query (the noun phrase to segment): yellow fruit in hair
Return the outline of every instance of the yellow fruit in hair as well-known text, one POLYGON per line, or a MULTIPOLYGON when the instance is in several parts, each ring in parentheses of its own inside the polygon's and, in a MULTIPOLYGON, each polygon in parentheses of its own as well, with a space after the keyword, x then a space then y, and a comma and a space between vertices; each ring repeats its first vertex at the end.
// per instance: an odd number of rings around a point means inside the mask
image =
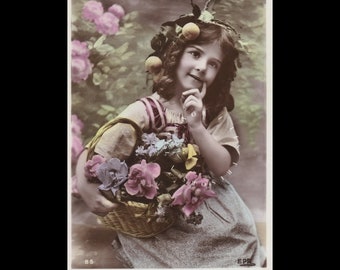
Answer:
POLYGON ((149 72, 154 74, 159 72, 161 69, 162 65, 162 61, 159 57, 155 56, 151 56, 147 58, 145 62, 145 70, 149 72))
POLYGON ((185 38, 189 40, 193 40, 197 38, 199 36, 200 32, 200 30, 196 23, 190 22, 186 24, 185 24, 182 29, 182 33, 185 38))

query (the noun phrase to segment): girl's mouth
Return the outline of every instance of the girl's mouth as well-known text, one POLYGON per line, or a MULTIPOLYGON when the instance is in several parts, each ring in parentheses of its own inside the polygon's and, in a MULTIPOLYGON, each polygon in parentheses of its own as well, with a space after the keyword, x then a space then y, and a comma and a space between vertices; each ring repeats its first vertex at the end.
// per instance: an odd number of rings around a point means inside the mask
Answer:
POLYGON ((200 82, 203 82, 199 77, 195 76, 196 75, 189 74, 189 76, 200 82))

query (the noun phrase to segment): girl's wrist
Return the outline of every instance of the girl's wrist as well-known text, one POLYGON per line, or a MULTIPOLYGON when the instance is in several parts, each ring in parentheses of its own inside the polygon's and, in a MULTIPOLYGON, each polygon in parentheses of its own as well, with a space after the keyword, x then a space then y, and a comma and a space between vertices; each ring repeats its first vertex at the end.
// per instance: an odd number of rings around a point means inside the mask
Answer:
POLYGON ((192 125, 193 126, 188 125, 188 126, 190 133, 194 134, 196 133, 200 133, 205 130, 206 130, 202 122, 200 122, 200 123, 192 125))

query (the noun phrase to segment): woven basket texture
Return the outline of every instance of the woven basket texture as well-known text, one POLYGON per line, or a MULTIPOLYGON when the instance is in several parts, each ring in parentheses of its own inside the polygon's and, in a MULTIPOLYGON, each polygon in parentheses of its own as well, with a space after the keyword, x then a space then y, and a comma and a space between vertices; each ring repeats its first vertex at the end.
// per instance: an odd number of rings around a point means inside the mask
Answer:
POLYGON ((134 237, 141 238, 146 238, 154 236, 162 232, 168 228, 175 222, 175 216, 172 212, 168 215, 166 220, 162 222, 157 222, 155 218, 151 218, 146 216, 145 214, 149 208, 148 204, 131 201, 126 202, 128 203, 121 203, 114 211, 103 217, 98 217, 101 223, 108 227, 112 229, 134 237))

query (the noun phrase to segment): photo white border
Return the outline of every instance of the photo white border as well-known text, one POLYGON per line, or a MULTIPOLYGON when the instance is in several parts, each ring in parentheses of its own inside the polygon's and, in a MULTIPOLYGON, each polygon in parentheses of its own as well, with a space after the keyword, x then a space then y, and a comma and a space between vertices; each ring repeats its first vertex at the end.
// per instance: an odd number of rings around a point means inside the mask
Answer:
MULTIPOLYGON (((273 83, 272 79, 273 71, 273 57, 272 53, 273 41, 273 11, 272 0, 266 0, 266 72, 265 70, 266 76, 266 245, 267 266, 252 268, 250 269, 269 270, 273 270, 273 239, 272 235, 273 231, 273 217, 272 213, 273 192, 272 186, 273 182, 273 135, 272 131, 273 125, 273 83)), ((72 268, 72 219, 71 204, 72 178, 70 166, 71 162, 71 154, 70 152, 72 139, 70 118, 72 109, 71 102, 71 65, 70 61, 71 57, 71 30, 72 0, 68 0, 67 11, 67 38, 68 42, 67 51, 67 112, 68 119, 67 124, 68 133, 67 140, 67 162, 68 166, 67 175, 67 227, 67 248, 68 252, 67 261, 67 269, 71 270, 75 269, 79 270, 92 269, 90 268, 72 268)), ((235 269, 239 270, 241 268, 199 268, 202 269, 212 269, 216 270, 221 269, 225 269, 230 270, 235 269)), ((110 270, 111 268, 91 268, 94 269, 101 269, 110 270)), ((127 269, 125 268, 112 268, 114 270, 127 269)), ((183 269, 187 270, 187 268, 171 268, 174 269, 183 269)), ((142 270, 147 268, 135 268, 142 270)))

